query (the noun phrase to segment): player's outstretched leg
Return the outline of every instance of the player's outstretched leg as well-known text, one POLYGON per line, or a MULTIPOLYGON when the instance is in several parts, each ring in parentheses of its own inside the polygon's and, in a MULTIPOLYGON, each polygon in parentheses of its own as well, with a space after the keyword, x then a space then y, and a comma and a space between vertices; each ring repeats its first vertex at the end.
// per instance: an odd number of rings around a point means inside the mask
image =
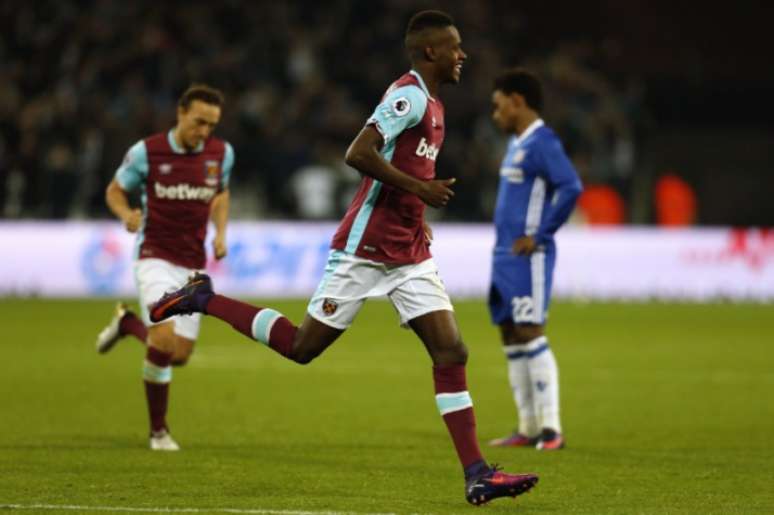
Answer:
POLYGON ((488 465, 481 454, 478 444, 472 399, 467 389, 465 365, 467 360, 467 350, 460 337, 452 311, 440 310, 412 319, 409 324, 425 345, 434 363, 433 372, 437 406, 450 434, 464 472, 465 480, 465 495, 468 502, 475 505, 483 504, 500 497, 515 497, 530 490, 539 481, 535 474, 508 474, 488 465))
POLYGON ((270 308, 258 307, 214 293, 211 280, 206 274, 197 273, 180 289, 165 295, 150 307, 150 319, 155 322, 166 319, 172 316, 197 312, 213 316, 230 324, 238 331, 248 337, 266 345, 284 357, 298 363, 305 364, 310 362, 327 348, 344 331, 327 326, 308 315, 300 327, 297 327, 279 312, 270 308))
POLYGON ((127 335, 133 335, 145 345, 147 337, 147 329, 141 320, 129 309, 125 303, 119 302, 116 306, 114 314, 107 326, 101 331, 97 337, 96 344, 96 349, 98 353, 106 353, 110 351, 120 339, 127 335))

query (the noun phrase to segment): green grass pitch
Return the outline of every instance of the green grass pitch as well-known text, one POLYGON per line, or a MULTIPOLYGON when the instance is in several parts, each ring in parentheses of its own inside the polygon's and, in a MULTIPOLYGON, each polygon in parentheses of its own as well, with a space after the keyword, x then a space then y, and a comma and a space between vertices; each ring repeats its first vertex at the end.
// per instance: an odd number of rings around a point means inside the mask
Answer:
MULTIPOLYGON (((412 333, 398 328, 394 309, 385 302, 368 302, 350 331, 316 361, 305 367, 289 363, 215 319, 206 319, 196 353, 187 367, 174 370, 169 421, 182 452, 167 454, 147 451, 147 421, 140 373, 143 351, 136 341, 124 340, 107 356, 94 353, 94 336, 111 315, 111 301, 60 301, 0 299, 0 510, 51 513, 64 504, 81 513, 105 513, 96 507, 167 508, 203 513, 225 507, 262 513, 472 513, 464 499, 460 467, 435 406, 429 358, 412 333)), ((516 419, 496 330, 489 324, 483 301, 457 302, 457 317, 470 353, 468 376, 485 457, 513 472, 532 471, 541 475, 535 491, 514 501, 504 498, 485 507, 486 513, 561 514, 733 514, 774 513, 774 305, 599 304, 556 303, 547 332, 560 366, 566 451, 545 454, 529 449, 489 449, 483 442, 512 430, 516 419)), ((304 314, 304 301, 270 303, 296 321, 304 314)))

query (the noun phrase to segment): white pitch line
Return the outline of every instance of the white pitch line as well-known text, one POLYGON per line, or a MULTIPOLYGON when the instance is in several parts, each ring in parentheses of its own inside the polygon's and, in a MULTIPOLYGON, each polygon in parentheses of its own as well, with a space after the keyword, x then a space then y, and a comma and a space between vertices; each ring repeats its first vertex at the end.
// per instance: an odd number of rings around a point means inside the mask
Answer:
POLYGON ((266 515, 396 515, 389 513, 336 512, 328 511, 305 511, 262 509, 215 508, 147 508, 112 506, 55 505, 49 504, 0 504, 0 510, 41 510, 84 511, 132 512, 137 513, 220 513, 266 515))

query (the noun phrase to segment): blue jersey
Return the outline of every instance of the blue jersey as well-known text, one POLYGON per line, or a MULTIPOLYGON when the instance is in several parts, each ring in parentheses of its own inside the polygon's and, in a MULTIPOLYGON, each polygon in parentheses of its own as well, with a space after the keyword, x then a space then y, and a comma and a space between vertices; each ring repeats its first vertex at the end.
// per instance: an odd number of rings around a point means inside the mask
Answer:
POLYGON ((538 244, 552 249, 554 234, 568 218, 582 189, 581 183, 556 134, 538 119, 518 137, 511 137, 500 170, 500 179, 494 219, 496 230, 495 255, 511 255, 513 242, 524 235, 533 236, 538 244))

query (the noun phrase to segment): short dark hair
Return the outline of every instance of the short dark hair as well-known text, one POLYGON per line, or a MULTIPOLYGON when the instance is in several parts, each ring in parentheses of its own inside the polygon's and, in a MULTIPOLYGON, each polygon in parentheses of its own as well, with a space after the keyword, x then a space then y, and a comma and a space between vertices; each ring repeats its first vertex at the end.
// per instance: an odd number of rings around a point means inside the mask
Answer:
POLYGON ((190 86, 181 96, 178 101, 178 106, 186 110, 188 109, 193 101, 198 100, 208 104, 215 105, 221 107, 224 103, 224 96, 221 91, 205 84, 195 83, 190 86))
POLYGON ((427 28, 443 28, 454 25, 454 19, 448 14, 438 10, 425 10, 414 14, 409 21, 406 30, 406 36, 423 30, 427 28))
POLYGON ((433 10, 425 10, 414 14, 410 19, 407 25, 404 42, 405 47, 408 52, 412 62, 420 58, 424 51, 427 41, 423 32, 426 29, 439 29, 448 27, 454 25, 454 21, 451 16, 441 11, 433 10))
POLYGON ((524 97, 525 101, 529 107, 538 112, 542 111, 543 107, 543 94, 541 82, 535 74, 523 68, 516 67, 505 70, 494 80, 494 89, 500 91, 505 94, 517 93, 524 97))

